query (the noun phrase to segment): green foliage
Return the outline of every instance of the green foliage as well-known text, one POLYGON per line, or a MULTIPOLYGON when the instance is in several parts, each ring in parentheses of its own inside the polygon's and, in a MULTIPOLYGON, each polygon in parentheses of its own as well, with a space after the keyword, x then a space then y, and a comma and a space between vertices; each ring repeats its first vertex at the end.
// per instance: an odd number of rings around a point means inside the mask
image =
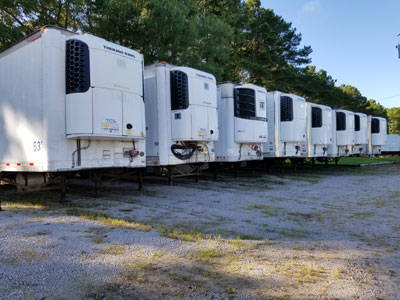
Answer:
POLYGON ((390 121, 389 124, 390 133, 395 134, 400 134, 400 107, 395 107, 397 108, 392 108, 387 110, 387 113, 390 121))
MULTIPOLYGON (((106 39, 140 51, 144 56, 147 65, 158 61, 167 61, 173 64, 191 66, 214 74, 219 81, 250 82, 264 86, 269 90, 279 90, 298 94, 310 101, 327 105, 386 117, 387 111, 374 100, 367 100, 356 88, 349 85, 336 86, 336 81, 325 71, 309 65, 312 50, 310 46, 301 46, 302 37, 291 24, 278 15, 273 10, 262 7, 260 0, 17 0, 0 0, 0 52, 44 25, 50 24, 76 31, 88 32, 106 39)), ((390 111, 392 133, 399 131, 398 111, 390 111)))

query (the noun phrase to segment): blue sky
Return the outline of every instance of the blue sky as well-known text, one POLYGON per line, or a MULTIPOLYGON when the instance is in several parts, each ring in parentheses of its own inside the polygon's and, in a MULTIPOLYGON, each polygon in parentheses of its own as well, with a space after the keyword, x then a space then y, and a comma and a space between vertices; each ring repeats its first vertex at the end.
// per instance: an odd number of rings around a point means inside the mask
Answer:
POLYGON ((280 15, 287 21, 292 23, 302 35, 304 45, 311 45, 313 52, 311 56, 313 65, 326 70, 339 84, 344 83, 352 85, 358 88, 364 96, 376 100, 386 107, 400 106, 400 60, 397 53, 396 44, 400 42, 400 37, 395 36, 400 32, 400 0, 386 0, 382 1, 372 0, 261 0, 263 6, 274 10, 276 14, 280 15))

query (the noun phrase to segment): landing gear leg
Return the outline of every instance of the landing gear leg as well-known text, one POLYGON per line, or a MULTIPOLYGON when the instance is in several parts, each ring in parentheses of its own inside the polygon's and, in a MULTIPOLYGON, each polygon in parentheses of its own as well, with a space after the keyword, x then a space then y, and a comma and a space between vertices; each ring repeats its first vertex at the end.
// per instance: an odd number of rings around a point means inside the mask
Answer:
POLYGON ((198 183, 200 179, 200 167, 197 167, 196 169, 195 182, 198 183))
POLYGON ((100 193, 101 179, 101 175, 97 174, 94 174, 93 181, 94 179, 94 194, 96 198, 99 197, 100 193))
POLYGON ((62 174, 64 175, 61 175, 61 185, 60 198, 60 202, 66 202, 67 183, 67 181, 66 174, 62 174))
POLYGON ((143 191, 144 177, 144 171, 143 169, 139 169, 138 172, 138 189, 139 191, 143 191))
POLYGON ((168 167, 167 169, 168 181, 168 185, 171 186, 173 185, 172 176, 172 167, 168 167))
POLYGON ((218 177, 217 172, 217 168, 218 167, 214 166, 212 172, 213 170, 213 180, 216 181, 217 181, 217 175, 218 177))

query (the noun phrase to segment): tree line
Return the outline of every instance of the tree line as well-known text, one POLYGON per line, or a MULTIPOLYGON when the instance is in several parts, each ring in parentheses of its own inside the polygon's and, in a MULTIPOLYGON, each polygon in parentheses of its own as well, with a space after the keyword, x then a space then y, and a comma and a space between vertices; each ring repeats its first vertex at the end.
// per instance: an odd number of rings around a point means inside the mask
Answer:
POLYGON ((309 46, 301 46, 302 36, 294 27, 271 9, 263 8, 259 0, 66 0, 0 0, 0 52, 44 25, 54 25, 76 31, 87 32, 139 51, 143 54, 146 62, 167 61, 173 64, 191 66, 214 74, 218 81, 250 82, 264 86, 269 90, 279 90, 303 96, 309 101, 344 109, 392 118, 391 129, 400 133, 400 109, 389 111, 374 100, 363 96, 357 88, 349 85, 336 86, 336 81, 326 71, 311 65, 310 55, 313 49, 309 46))

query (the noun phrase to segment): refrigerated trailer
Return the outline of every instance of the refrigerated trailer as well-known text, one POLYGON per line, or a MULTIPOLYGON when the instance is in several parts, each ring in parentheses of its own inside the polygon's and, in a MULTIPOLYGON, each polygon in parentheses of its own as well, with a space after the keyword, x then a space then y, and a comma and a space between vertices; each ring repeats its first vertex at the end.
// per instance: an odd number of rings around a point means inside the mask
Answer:
POLYGON ((306 102, 307 112, 307 157, 328 157, 328 147, 333 141, 332 134, 332 109, 328 106, 312 103, 306 102))
POLYGON ((367 133, 369 134, 368 153, 371 155, 376 155, 381 154, 383 144, 384 145, 385 145, 387 138, 387 122, 385 118, 372 116, 368 116, 368 128, 369 132, 367 133))
POLYGON ((306 141, 306 103, 305 99, 296 95, 284 93, 277 91, 267 93, 267 108, 268 130, 268 141, 263 144, 263 148, 264 158, 279 157, 291 157, 304 158, 307 156, 306 141))
POLYGON ((78 34, 54 27, 44 27, 22 41, 0 54, 0 172, 29 172, 62 172, 103 168, 139 168, 146 166, 145 147, 145 119, 142 89, 143 57, 137 52, 88 34, 78 34))
POLYGON ((352 155, 368 154, 368 118, 366 114, 360 113, 354 113, 354 144, 352 152, 352 155))
POLYGON ((205 72, 187 67, 174 66, 163 62, 145 67, 145 77, 144 81, 145 93, 147 140, 147 166, 173 166, 185 164, 195 164, 211 162, 215 160, 214 141, 218 140, 218 122, 216 81, 214 76, 205 72))
POLYGON ((333 157, 338 157, 349 156, 352 154, 352 150, 354 146, 354 113, 350 111, 344 110, 333 110, 332 125, 333 123, 333 143, 328 146, 328 156, 333 157))
POLYGON ((381 153, 384 154, 400 154, 400 134, 390 134, 388 135, 387 136, 386 142, 383 146, 382 144, 381 153))
POLYGON ((266 111, 267 92, 265 88, 250 84, 239 85, 231 83, 218 84, 218 111, 219 133, 219 139, 215 144, 215 148, 216 162, 233 162, 255 160, 259 160, 263 159, 262 144, 267 141, 268 129, 266 111))

